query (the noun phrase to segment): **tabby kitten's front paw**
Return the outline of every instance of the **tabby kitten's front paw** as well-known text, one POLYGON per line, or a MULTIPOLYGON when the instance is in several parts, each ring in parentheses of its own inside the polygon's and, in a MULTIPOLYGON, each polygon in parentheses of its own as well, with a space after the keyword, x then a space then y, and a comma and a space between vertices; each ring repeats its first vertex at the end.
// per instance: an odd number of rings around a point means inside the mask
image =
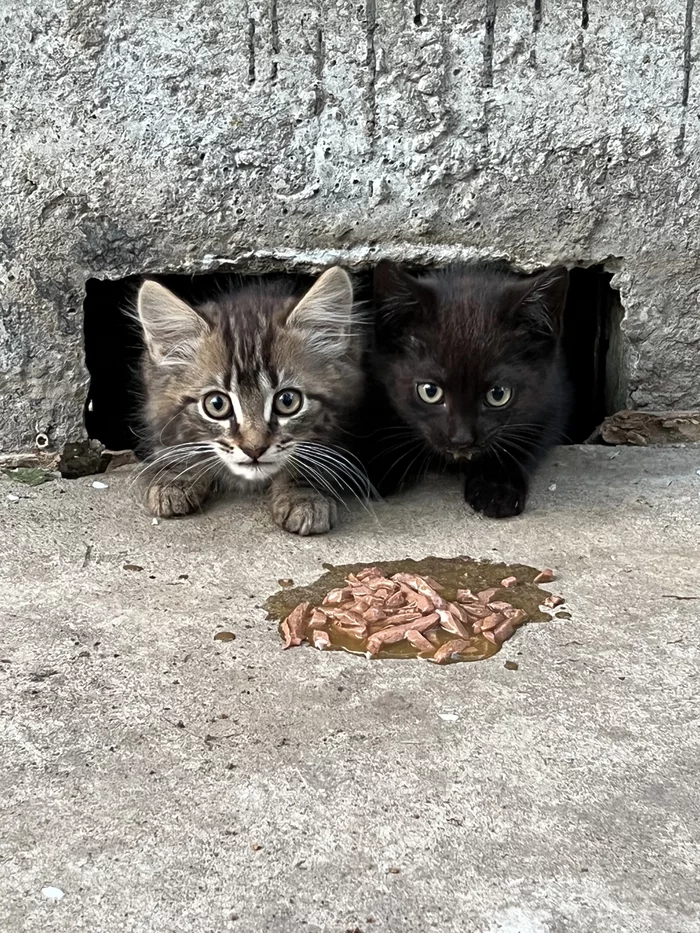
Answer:
POLYGON ((304 536, 327 533, 337 522, 337 506, 335 501, 327 499, 315 490, 305 487, 287 487, 272 494, 272 514, 276 523, 289 532, 304 536))
POLYGON ((488 517, 497 518, 511 517, 519 514, 523 511, 527 495, 527 488, 525 484, 503 479, 499 481, 490 480, 481 474, 467 479, 465 487, 465 499, 474 510, 488 517))
POLYGON ((175 485, 159 484, 153 484, 148 487, 146 494, 146 503, 149 510, 154 516, 166 518, 187 515, 199 509, 203 501, 202 495, 192 487, 183 487, 175 485))

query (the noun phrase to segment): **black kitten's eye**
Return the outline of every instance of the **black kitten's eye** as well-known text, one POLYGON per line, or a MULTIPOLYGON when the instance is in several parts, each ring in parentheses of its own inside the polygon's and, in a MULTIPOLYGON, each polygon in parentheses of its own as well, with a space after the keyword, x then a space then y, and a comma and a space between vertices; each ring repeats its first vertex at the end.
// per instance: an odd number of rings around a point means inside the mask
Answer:
POLYGON ((229 396, 220 392, 210 392, 202 398, 202 403, 205 413, 210 417, 219 420, 224 420, 230 418, 233 411, 233 407, 229 396))
POLYGON ((302 393, 294 389, 285 389, 276 394, 273 401, 273 410, 278 416, 287 417, 297 414, 300 410, 303 404, 304 399, 302 393))
POLYGON ((433 383, 421 383, 416 386, 419 398, 424 402, 428 404, 435 404, 441 402, 444 397, 444 392, 441 387, 433 383))
POLYGON ((511 400, 513 395, 512 388, 505 386, 494 386, 486 392, 485 399, 487 404, 492 407, 498 408, 506 406, 511 400))

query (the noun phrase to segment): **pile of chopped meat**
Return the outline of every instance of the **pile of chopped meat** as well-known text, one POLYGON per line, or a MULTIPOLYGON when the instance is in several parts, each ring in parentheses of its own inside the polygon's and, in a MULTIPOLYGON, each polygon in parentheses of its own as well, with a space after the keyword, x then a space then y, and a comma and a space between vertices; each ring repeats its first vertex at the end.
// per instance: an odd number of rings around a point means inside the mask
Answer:
MULTIPOLYGON (((518 579, 510 576, 501 581, 501 586, 484 590, 475 594, 469 589, 460 589, 454 602, 446 600, 440 593, 443 588, 434 579, 410 573, 396 573, 387 578, 377 567, 369 567, 356 574, 348 574, 345 586, 330 590, 318 607, 312 607, 309 602, 301 602, 284 620, 281 627, 286 648, 300 645, 304 640, 321 649, 334 647, 334 635, 341 641, 356 640, 358 653, 362 651, 370 658, 377 657, 385 646, 406 642, 414 649, 414 655, 441 664, 474 652, 474 644, 481 637, 497 646, 509 639, 528 617, 525 611, 495 597, 499 590, 517 585, 518 579)), ((534 582, 549 582, 553 577, 552 571, 543 571, 534 582)), ((547 597, 561 602, 561 597, 547 597)))

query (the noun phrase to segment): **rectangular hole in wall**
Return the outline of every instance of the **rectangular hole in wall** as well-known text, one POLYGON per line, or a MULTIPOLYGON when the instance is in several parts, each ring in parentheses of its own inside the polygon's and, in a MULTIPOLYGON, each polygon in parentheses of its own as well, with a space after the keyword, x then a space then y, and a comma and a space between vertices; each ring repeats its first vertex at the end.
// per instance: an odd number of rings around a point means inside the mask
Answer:
MULTIPOLYGON (((84 329, 86 364, 91 377, 85 409, 85 422, 88 435, 112 450, 131 449, 139 451, 140 357, 144 346, 139 326, 133 317, 136 295, 143 277, 133 276, 115 281, 93 278, 87 281, 84 305, 84 329)), ((565 314, 563 343, 569 375, 574 389, 574 406, 567 432, 570 444, 586 441, 605 416, 625 406, 626 380, 620 325, 622 310, 618 293, 610 286, 611 276, 601 267, 573 268, 565 314)), ((245 278, 224 273, 191 276, 167 274, 152 276, 185 300, 197 303, 213 296, 219 291, 240 284, 245 278)), ((368 300, 371 295, 371 269, 355 277, 357 299, 368 300)), ((309 276, 294 276, 301 292, 314 280, 309 276)))

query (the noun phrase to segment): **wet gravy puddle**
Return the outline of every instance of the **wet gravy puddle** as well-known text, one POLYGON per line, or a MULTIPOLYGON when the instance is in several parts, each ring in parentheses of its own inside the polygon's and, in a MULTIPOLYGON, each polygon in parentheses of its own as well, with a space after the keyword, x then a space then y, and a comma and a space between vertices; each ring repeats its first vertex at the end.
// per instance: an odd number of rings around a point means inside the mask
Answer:
POLYGON ((554 574, 527 565, 492 562, 461 556, 452 558, 427 557, 420 560, 379 561, 341 565, 324 564, 325 573, 307 587, 294 587, 291 580, 278 581, 283 588, 268 598, 264 605, 268 619, 277 620, 286 647, 308 642, 326 650, 340 650, 369 657, 404 659, 420 658, 446 663, 487 659, 497 653, 505 640, 523 625, 569 616, 559 609, 564 600, 541 588, 539 582, 550 582, 554 574), (358 613, 365 611, 366 618, 373 619, 365 598, 383 614, 396 617, 366 625, 358 613), (446 604, 451 607, 452 619, 443 610, 440 623, 424 628, 433 609, 446 604), (396 628, 385 641, 386 629, 399 623, 419 630, 394 640, 396 628), (379 578, 372 578, 371 567, 389 580, 399 573, 401 582, 392 581, 390 596, 379 578), (434 601, 434 607, 418 594, 418 607, 411 600, 416 585, 434 601), (395 608, 387 609, 385 603, 392 594, 394 598, 395 608), (375 584, 381 598, 373 601, 376 591, 367 588, 375 584), (508 618, 515 621, 509 628, 505 623, 508 618), (400 585, 404 600, 396 592, 400 585))

